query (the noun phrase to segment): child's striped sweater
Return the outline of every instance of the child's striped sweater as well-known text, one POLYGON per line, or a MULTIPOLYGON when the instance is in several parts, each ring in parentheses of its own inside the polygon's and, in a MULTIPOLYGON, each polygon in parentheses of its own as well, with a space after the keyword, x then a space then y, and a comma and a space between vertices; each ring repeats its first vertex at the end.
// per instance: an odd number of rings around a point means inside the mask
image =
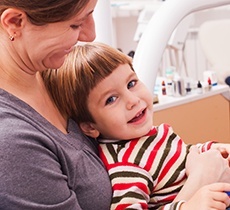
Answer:
MULTIPOLYGON (((180 202, 172 202, 186 181, 185 164, 186 158, 190 145, 186 145, 179 136, 175 134, 170 126, 162 123, 159 127, 153 127, 151 131, 145 136, 137 139, 127 140, 112 140, 100 139, 100 156, 104 163, 108 171, 111 180, 113 191, 113 197, 111 209, 121 210, 124 209, 152 209, 177 210, 180 202)), ((212 142, 208 142, 204 144, 196 144, 202 152, 207 151, 211 146, 212 142)))

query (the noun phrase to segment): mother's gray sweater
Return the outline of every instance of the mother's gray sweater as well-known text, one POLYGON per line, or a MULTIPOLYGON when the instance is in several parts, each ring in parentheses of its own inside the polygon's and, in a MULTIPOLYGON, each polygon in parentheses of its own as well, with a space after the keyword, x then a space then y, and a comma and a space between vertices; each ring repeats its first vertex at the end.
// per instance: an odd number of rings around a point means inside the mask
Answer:
POLYGON ((33 109, 25 103, 12 95, 0 89, 0 210, 76 210, 80 209, 91 210, 105 210, 109 209, 111 198, 111 187, 108 175, 104 167, 97 154, 97 145, 91 140, 82 135, 76 123, 70 120, 68 124, 68 134, 64 134, 57 129, 46 120, 33 109))

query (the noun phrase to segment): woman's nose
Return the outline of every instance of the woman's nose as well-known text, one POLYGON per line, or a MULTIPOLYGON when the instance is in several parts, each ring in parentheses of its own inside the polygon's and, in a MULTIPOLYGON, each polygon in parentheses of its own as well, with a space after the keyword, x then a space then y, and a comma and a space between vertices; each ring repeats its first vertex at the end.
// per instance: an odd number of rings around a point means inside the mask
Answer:
POLYGON ((80 32, 78 40, 84 42, 90 42, 94 40, 96 36, 95 28, 95 24, 94 21, 93 16, 89 16, 91 17, 88 17, 87 22, 84 23, 84 25, 82 25, 82 30, 80 32))

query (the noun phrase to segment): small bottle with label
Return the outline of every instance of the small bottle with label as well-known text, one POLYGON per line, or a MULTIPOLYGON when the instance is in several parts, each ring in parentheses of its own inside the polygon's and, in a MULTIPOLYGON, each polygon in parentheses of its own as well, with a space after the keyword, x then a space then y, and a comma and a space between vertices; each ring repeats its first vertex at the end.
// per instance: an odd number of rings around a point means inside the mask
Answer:
POLYGON ((173 81, 167 81, 166 87, 166 91, 168 96, 173 96, 173 81))
POLYGON ((198 94, 202 94, 203 93, 203 89, 202 85, 200 81, 198 81, 197 86, 197 92, 198 94))
POLYGON ((208 81, 208 90, 210 91, 212 88, 212 82, 209 76, 208 81))
POLYGON ((166 95, 166 87, 164 79, 162 82, 162 95, 166 95))
POLYGON ((175 69, 175 67, 171 66, 167 68, 166 71, 166 88, 167 96, 172 96, 173 94, 173 80, 175 69))
POLYGON ((186 94, 186 92, 184 84, 184 79, 176 72, 174 73, 173 86, 173 96, 177 97, 178 96, 185 96, 186 94))
POLYGON ((190 82, 187 82, 186 91, 187 94, 190 94, 192 89, 191 88, 190 82))

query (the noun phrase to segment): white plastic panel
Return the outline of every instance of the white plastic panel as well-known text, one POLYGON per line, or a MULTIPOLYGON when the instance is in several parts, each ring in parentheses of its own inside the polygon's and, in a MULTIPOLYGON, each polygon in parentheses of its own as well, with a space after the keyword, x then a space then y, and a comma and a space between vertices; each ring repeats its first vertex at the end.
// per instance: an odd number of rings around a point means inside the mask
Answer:
POLYGON ((182 19, 193 12, 224 5, 230 4, 230 0, 170 0, 166 0, 162 6, 158 9, 149 22, 137 46, 133 62, 134 67, 139 77, 146 85, 153 94, 158 69, 163 53, 171 35, 175 28, 180 23, 182 19))

